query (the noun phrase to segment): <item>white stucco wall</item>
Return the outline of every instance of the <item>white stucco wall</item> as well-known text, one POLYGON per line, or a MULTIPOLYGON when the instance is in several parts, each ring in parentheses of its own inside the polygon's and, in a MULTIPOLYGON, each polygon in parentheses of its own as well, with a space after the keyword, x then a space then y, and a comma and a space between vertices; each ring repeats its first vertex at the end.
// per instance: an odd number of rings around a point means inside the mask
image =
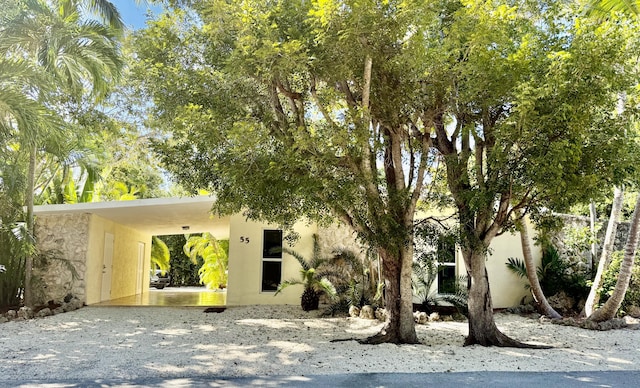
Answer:
MULTIPOLYGON (((244 216, 239 214, 230 217, 230 232, 227 301, 227 305, 274 304, 299 304, 302 291, 302 286, 290 286, 275 297, 273 292, 261 292, 263 233, 264 229, 278 229, 277 225, 271 225, 245 220, 244 216)), ((311 256, 313 245, 313 234, 317 232, 316 226, 302 223, 295 224, 294 230, 299 234, 300 238, 294 246, 289 248, 307 257, 311 256)), ((282 259, 282 280, 295 279, 300 279, 300 267, 296 259, 285 253, 282 259)))
MULTIPOLYGON (((506 233, 495 238, 490 247, 490 254, 487 259, 486 264, 489 277, 490 286, 494 308, 506 308, 519 305, 524 297, 527 297, 529 302, 531 299, 531 294, 524 286, 526 281, 520 278, 508 269, 506 265, 507 259, 511 257, 523 260, 522 250, 519 233, 514 234, 506 233)), ((534 245, 533 235, 535 234, 535 230, 529 225, 530 242, 536 266, 540 266, 542 254, 539 247, 534 245)), ((460 260, 461 269, 464 274, 464 262, 460 260)))

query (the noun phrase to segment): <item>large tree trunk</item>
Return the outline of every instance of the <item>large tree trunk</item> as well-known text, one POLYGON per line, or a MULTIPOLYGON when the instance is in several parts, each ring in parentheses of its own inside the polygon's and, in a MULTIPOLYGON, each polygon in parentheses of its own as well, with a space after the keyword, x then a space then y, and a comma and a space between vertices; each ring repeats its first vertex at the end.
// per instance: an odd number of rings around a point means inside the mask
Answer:
POLYGON ((468 301, 469 318, 468 322, 469 326, 469 334, 464 343, 464 346, 474 345, 527 348, 547 348, 541 346, 526 344, 513 339, 501 332, 497 327, 494 320, 492 300, 490 292, 488 276, 485 264, 485 255, 481 252, 474 252, 470 250, 463 250, 463 255, 469 278, 470 279, 468 301))
POLYGON ((544 314, 552 318, 562 318, 562 316, 551 307, 540 285, 536 266, 534 262, 529 239, 528 228, 525 220, 521 219, 517 221, 517 226, 520 233, 521 244, 527 275, 534 297, 543 310, 544 314))
POLYGON ((611 296, 604 305, 592 313, 588 319, 592 321, 599 322, 605 321, 614 318, 621 305, 627 290, 631 277, 637 245, 640 238, 640 193, 637 197, 635 206, 631 221, 629 233, 625 247, 624 256, 620 269, 614 290, 611 296))
POLYGON ((603 273, 613 251, 616 233, 622 211, 624 192, 622 187, 615 187, 612 207, 601 254, 591 288, 583 310, 580 316, 589 317, 593 312, 594 306, 598 304, 599 300, 598 290, 601 286, 603 273))
POLYGON ((380 333, 359 342, 367 344, 392 343, 401 344, 413 344, 418 343, 414 322, 411 283, 411 274, 413 258, 413 250, 409 248, 401 251, 399 255, 394 255, 385 249, 379 249, 379 253, 382 260, 382 270, 385 283, 385 307, 388 319, 380 333))

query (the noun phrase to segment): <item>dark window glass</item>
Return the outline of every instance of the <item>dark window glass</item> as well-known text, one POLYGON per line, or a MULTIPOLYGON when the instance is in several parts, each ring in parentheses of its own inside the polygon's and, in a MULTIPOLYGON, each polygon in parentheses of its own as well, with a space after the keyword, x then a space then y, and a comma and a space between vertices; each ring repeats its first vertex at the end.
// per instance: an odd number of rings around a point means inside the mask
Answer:
POLYGON ((456 291, 456 277, 455 266, 441 266, 439 270, 438 277, 438 294, 454 294, 456 291))
POLYGON ((439 238, 438 243, 438 252, 437 250, 438 258, 439 263, 450 263, 455 264, 455 238, 446 236, 448 237, 443 237, 439 238))
POLYGON ((281 281, 281 261, 263 261, 262 272, 262 291, 276 291, 278 286, 281 281))
POLYGON ((263 247, 263 258, 282 258, 282 230, 264 230, 263 247))

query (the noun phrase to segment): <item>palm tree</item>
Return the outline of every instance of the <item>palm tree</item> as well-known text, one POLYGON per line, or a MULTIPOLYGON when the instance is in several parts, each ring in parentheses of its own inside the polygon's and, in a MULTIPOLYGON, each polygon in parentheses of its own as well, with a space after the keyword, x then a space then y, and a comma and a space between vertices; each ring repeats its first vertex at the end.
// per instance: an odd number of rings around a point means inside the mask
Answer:
POLYGON ((589 317, 593 312, 594 308, 599 302, 599 295, 598 291, 602 285, 602 279, 605 268, 610 261, 610 257, 613 251, 616 233, 621 215, 624 195, 624 191, 622 186, 616 186, 614 189, 614 197, 610 216, 605 235, 603 247, 594 279, 583 310, 580 316, 589 317))
POLYGON ((332 298, 336 295, 335 287, 318 268, 329 261, 327 259, 321 258, 318 240, 318 236, 314 235, 314 241, 313 254, 309 260, 305 259, 302 255, 297 252, 284 248, 283 251, 291 255, 298 261, 301 266, 300 273, 301 279, 292 279, 281 282, 278 286, 275 295, 279 294, 283 290, 292 285, 302 285, 304 288, 301 298, 301 306, 304 311, 318 310, 319 306, 319 299, 322 294, 326 294, 332 298))
POLYGON ((152 271, 159 270, 164 273, 170 269, 170 252, 168 247, 165 242, 158 237, 153 235, 152 239, 151 256, 151 267, 152 271))
MULTIPOLYGON (((89 95, 98 100, 106 96, 110 86, 117 79, 122 65, 117 39, 118 33, 97 21, 82 21, 79 5, 84 4, 91 10, 106 10, 105 18, 117 27, 117 15, 109 11, 113 7, 109 1, 88 0, 84 2, 69 0, 48 1, 42 0, 23 0, 24 9, 8 21, 0 30, 0 48, 14 58, 27 58, 33 68, 43 77, 53 81, 54 90, 50 91, 38 84, 30 85, 35 100, 44 106, 55 107, 59 96, 66 94, 77 100, 87 94, 84 88, 90 87, 89 95)), ((29 153, 29 162, 26 195, 26 226, 31 236, 34 231, 34 223, 33 212, 36 164, 39 148, 48 141, 61 134, 58 127, 39 125, 31 132, 31 126, 18 126, 20 142, 29 153)), ((31 284, 32 257, 28 257, 25 267, 25 305, 32 305, 31 284)))
POLYGON ((640 194, 638 194, 631 219, 631 223, 628 237, 625 246, 623 258, 615 287, 611 296, 604 304, 590 315, 587 319, 596 322, 600 322, 612 319, 614 317, 621 305, 628 288, 631 277, 634 264, 636 251, 640 237, 640 194))
POLYGON ((225 288, 227 284, 228 253, 228 244, 225 250, 225 244, 217 239, 209 233, 203 233, 202 235, 186 236, 186 242, 183 248, 184 252, 190 259, 192 263, 197 264, 198 262, 197 257, 203 258, 203 263, 198 272, 201 283, 206 285, 208 289, 225 288))
MULTIPOLYGON (((603 306, 591 313, 591 309, 597 301, 596 288, 601 284, 601 278, 607 258, 604 251, 601 256, 593 286, 588 297, 583 314, 590 320, 597 322, 608 320, 614 317, 621 305, 628 288, 639 238, 640 228, 640 196, 639 194, 631 220, 631 226, 625 247, 623 260, 621 264, 619 275, 612 295, 603 306)), ((640 0, 588 0, 587 11, 599 15, 605 16, 611 12, 621 12, 636 18, 640 17, 640 0)), ((621 208, 622 196, 622 190, 616 188, 614 195, 614 203, 607 231, 607 235, 612 241, 620 211, 616 209, 616 205, 621 208)), ((605 250, 608 242, 605 238, 605 250)))
POLYGON ((606 14, 610 12, 621 12, 630 15, 636 16, 640 15, 640 1, 636 0, 590 0, 587 5, 588 11, 599 14, 606 14))
POLYGON ((551 318, 560 318, 562 317, 549 303, 544 293, 540 284, 530 245, 528 229, 526 222, 523 218, 524 214, 521 212, 520 217, 515 222, 520 234, 522 250, 523 254, 527 277, 529 281, 534 297, 541 307, 545 314, 551 318))

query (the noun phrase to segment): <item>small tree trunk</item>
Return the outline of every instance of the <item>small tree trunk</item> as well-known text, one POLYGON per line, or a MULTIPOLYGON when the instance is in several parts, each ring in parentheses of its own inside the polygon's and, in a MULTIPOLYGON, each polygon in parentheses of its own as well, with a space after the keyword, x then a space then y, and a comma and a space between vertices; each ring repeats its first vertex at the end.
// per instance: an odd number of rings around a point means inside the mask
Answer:
POLYGON ((412 254, 412 249, 404 249, 398 256, 394 256, 384 249, 380 249, 379 253, 381 257, 383 277, 385 280, 385 308, 387 312, 387 320, 384 326, 380 333, 359 342, 366 344, 393 343, 400 344, 413 344, 418 343, 414 321, 411 284, 412 254))
POLYGON ((544 314, 552 318, 562 318, 562 316, 551 307, 540 285, 536 267, 534 262, 530 244, 528 230, 525 220, 520 219, 516 222, 520 235, 523 255, 528 279, 534 296, 536 300, 542 308, 544 314))
POLYGON ((594 262, 597 255, 597 251, 596 234, 595 225, 597 220, 597 216, 596 211, 595 202, 592 200, 589 207, 590 213, 590 230, 592 242, 591 244, 590 255, 589 263, 588 264, 591 271, 593 270, 594 262))
POLYGON ((583 317, 589 317, 593 312, 593 307, 599 303, 598 289, 601 287, 603 273, 613 250, 617 228, 621 216, 624 192, 622 187, 615 187, 612 207, 601 254, 591 288, 581 315, 583 317))
POLYGON ((630 281, 635 258, 635 254, 640 236, 640 193, 637 197, 631 221, 629 233, 625 247, 624 255, 620 270, 613 293, 604 305, 592 313, 588 319, 592 321, 599 322, 605 321, 614 318, 621 305, 627 290, 630 281))
MULTIPOLYGON (((34 208, 35 171, 37 153, 37 149, 34 144, 30 149, 28 173, 27 182, 27 186, 25 195, 27 215, 26 223, 28 234, 28 238, 33 240, 35 233, 34 208)), ((33 297, 32 282, 33 256, 31 253, 26 256, 25 265, 24 296, 24 306, 33 307, 33 297)))
POLYGON ((489 282, 485 264, 485 256, 480 252, 475 252, 468 250, 463 250, 463 254, 470 282, 468 299, 469 319, 469 334, 464 343, 465 346, 477 344, 484 346, 517 347, 520 348, 544 348, 544 347, 522 343, 507 336, 498 329, 494 321, 492 301, 489 286, 489 282))

